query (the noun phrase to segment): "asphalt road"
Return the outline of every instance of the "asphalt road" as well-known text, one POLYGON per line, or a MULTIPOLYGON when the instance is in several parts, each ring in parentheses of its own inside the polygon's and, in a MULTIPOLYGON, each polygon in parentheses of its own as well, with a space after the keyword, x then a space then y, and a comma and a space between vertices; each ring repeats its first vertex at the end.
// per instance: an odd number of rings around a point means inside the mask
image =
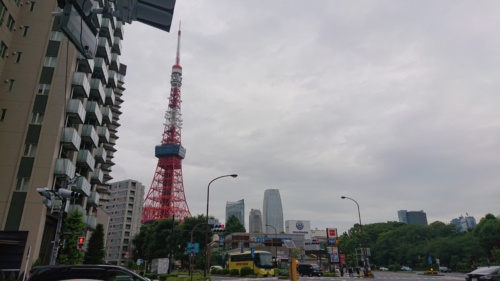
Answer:
MULTIPOLYGON (((447 273, 441 274, 444 276, 431 276, 419 275, 415 273, 408 273, 386 272, 374 271, 375 279, 367 278, 364 280, 373 280, 410 281, 435 280, 440 280, 455 281, 460 280, 465 281, 464 277, 463 279, 464 274, 456 273, 447 273)), ((212 276, 212 281, 251 281, 278 280, 278 277, 256 278, 248 278, 228 277, 212 276)), ((355 277, 347 277, 299 277, 299 281, 339 281, 360 280, 355 277)))

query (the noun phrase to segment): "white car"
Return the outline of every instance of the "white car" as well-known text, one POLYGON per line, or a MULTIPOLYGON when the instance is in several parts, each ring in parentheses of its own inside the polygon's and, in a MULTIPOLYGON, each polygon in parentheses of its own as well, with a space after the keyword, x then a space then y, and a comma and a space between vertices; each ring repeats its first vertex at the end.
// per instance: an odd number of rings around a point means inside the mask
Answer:
POLYGON ((223 269, 222 266, 215 265, 217 266, 212 266, 210 267, 210 271, 212 271, 212 269, 217 269, 222 270, 223 269))
POLYGON ((380 267, 379 270, 384 271, 388 271, 388 268, 384 267, 380 267))

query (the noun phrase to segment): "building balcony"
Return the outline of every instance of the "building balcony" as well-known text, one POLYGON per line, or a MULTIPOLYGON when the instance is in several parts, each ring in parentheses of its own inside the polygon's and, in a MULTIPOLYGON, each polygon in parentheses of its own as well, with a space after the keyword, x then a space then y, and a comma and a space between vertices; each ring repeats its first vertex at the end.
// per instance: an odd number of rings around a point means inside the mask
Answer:
MULTIPOLYGON (((102 147, 98 147, 98 148, 94 150, 94 157, 97 163, 105 163, 107 156, 106 150, 102 147)), ((102 166, 101 165, 101 169, 104 170, 106 170, 102 168, 102 166)))
POLYGON ((91 183, 94 184, 103 184, 103 173, 101 169, 95 169, 91 174, 91 183))
POLYGON ((115 37, 118 37, 123 40, 124 30, 124 23, 123 25, 122 21, 118 20, 115 27, 114 34, 115 37))
POLYGON ((101 143, 105 143, 109 142, 110 137, 110 133, 107 127, 103 126, 98 126, 97 129, 97 134, 101 143))
POLYGON ((82 194, 87 197, 90 195, 91 189, 91 185, 87 180, 85 177, 78 177, 78 178, 75 184, 71 189, 73 191, 78 192, 82 194))
POLYGON ((113 179, 113 177, 108 173, 104 173, 104 179, 105 181, 109 181, 113 179))
POLYGON ((112 70, 108 70, 108 79, 107 86, 112 88, 116 88, 117 86, 116 71, 112 70))
POLYGON ((95 216, 89 215, 85 215, 87 216, 84 216, 86 227, 87 225, 87 228, 94 230, 96 229, 97 221, 95 216))
POLYGON ((99 138, 95 129, 93 125, 83 125, 81 136, 82 141, 87 143, 91 143, 94 148, 98 146, 98 142, 99 138))
POLYGON ((122 40, 118 37, 114 37, 113 40, 114 40, 111 52, 114 53, 121 55, 122 45, 122 40))
MULTIPOLYGON (((102 20, 102 14, 92 14, 92 22, 97 29, 101 28, 102 20)), ((93 9, 100 9, 102 8, 97 1, 94 1, 93 5, 93 9)))
POLYGON ((102 119, 104 124, 108 124, 108 125, 112 122, 113 118, 113 114, 110 107, 109 106, 105 106, 101 108, 101 112, 103 119, 102 119))
POLYGON ((78 167, 83 167, 88 169, 93 172, 95 164, 95 160, 92 155, 92 154, 89 150, 83 149, 78 151, 77 159, 76 163, 78 167))
POLYGON ((105 94, 106 98, 105 101, 105 105, 110 106, 114 105, 115 101, 115 97, 114 92, 112 88, 106 88, 105 90, 105 94))
POLYGON ((87 98, 89 97, 90 85, 87 77, 87 73, 79 72, 75 72, 72 81, 73 94, 81 98, 87 98))
POLYGON ((97 101, 101 103, 104 103, 105 95, 105 91, 101 80, 96 78, 92 78, 90 84, 90 97, 91 97, 93 101, 97 101))
POLYGON ((111 159, 112 158, 114 158, 114 152, 112 151, 107 151, 107 157, 111 159))
POLYGON ((118 73, 117 76, 118 82, 122 84, 124 83, 124 77, 126 76, 120 73, 118 73))
POLYGON ((109 128, 110 132, 114 132, 112 131, 116 132, 119 127, 122 125, 119 124, 114 125, 116 124, 114 124, 112 124, 108 126, 108 130, 109 128))
POLYGON ((103 116, 102 115, 101 110, 98 103, 94 101, 87 101, 86 112, 86 118, 90 120, 95 120, 99 126, 100 125, 101 125, 103 120, 103 116))
POLYGON ((59 176, 65 176, 71 179, 74 178, 75 174, 75 167, 71 161, 70 159, 64 158, 57 158, 55 164, 54 175, 59 176))
POLYGON ((118 71, 120 66, 120 56, 118 54, 114 53, 112 53, 111 56, 111 61, 109 67, 109 69, 113 70, 118 71))
POLYGON ((103 17, 101 23, 101 27, 99 31, 99 37, 105 38, 107 39, 111 39, 112 35, 114 35, 113 30, 112 22, 110 18, 103 17))
POLYGON ((106 172, 112 172, 112 165, 106 164, 102 164, 101 167, 102 170, 106 172))
POLYGON ((98 78, 106 82, 107 82, 108 78, 108 70, 107 63, 104 58, 99 57, 95 57, 94 60, 94 69, 93 76, 94 78, 98 78))
POLYGON ((90 204, 94 206, 100 205, 99 204, 100 194, 98 192, 94 191, 92 191, 89 196, 87 201, 87 205, 90 204))
POLYGON ((61 135, 61 143, 63 147, 71 151, 78 151, 79 147, 80 147, 81 139, 76 129, 72 127, 65 127, 62 132, 61 135))
POLYGON ((86 59, 79 51, 77 55, 77 60, 78 64, 77 71, 80 72, 91 74, 93 71, 94 65, 94 61, 91 59, 86 59))
POLYGON ((100 201, 103 202, 108 202, 110 198, 110 194, 108 193, 100 193, 100 201))
POLYGON ((77 124, 83 124, 83 123, 85 119, 86 111, 81 101, 77 99, 71 99, 68 101, 68 105, 66 110, 68 118, 74 123, 77 124))
POLYGON ((104 37, 100 37, 99 36, 98 41, 96 56, 103 58, 108 65, 111 58, 111 52, 109 44, 108 39, 104 37))

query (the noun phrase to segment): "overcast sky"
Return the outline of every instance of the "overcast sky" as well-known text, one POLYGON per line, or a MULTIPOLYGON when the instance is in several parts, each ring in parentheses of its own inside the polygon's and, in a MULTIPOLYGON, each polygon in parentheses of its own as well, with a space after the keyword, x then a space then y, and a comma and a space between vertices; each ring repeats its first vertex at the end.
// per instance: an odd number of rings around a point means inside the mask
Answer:
POLYGON ((271 188, 280 190, 285 220, 310 220, 312 228, 337 227, 342 233, 359 221, 355 202, 340 199, 342 195, 355 199, 360 205, 363 224, 398 220, 397 210, 426 211, 429 223, 438 220, 446 223, 466 212, 478 219, 489 213, 500 215, 500 1, 289 1, 186 0, 177 2, 171 33, 166 33, 137 22, 125 26, 122 62, 128 65, 119 131, 113 173, 114 181, 134 178, 149 188, 158 162, 153 149, 161 141, 170 90, 170 72, 175 60, 178 23, 182 19, 181 64, 183 68, 182 105, 183 122, 182 143, 188 152, 183 163, 184 187, 191 215, 205 213, 207 184, 215 177, 235 173, 239 177, 220 179, 211 185, 210 214, 225 220, 225 202, 245 199, 245 222, 247 228, 250 209, 262 209, 264 191, 271 188))

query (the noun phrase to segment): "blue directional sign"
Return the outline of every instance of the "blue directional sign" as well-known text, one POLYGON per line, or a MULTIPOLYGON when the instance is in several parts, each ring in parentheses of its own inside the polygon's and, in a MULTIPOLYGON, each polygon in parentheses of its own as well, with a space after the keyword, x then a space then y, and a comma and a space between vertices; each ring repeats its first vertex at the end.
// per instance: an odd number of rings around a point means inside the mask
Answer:
POLYGON ((222 260, 225 260, 225 254, 222 254, 221 256, 222 260))
POLYGON ((432 258, 429 254, 428 259, 428 261, 431 266, 432 264, 432 258))
POLYGON ((254 248, 251 248, 251 257, 253 260, 254 256, 254 248))

